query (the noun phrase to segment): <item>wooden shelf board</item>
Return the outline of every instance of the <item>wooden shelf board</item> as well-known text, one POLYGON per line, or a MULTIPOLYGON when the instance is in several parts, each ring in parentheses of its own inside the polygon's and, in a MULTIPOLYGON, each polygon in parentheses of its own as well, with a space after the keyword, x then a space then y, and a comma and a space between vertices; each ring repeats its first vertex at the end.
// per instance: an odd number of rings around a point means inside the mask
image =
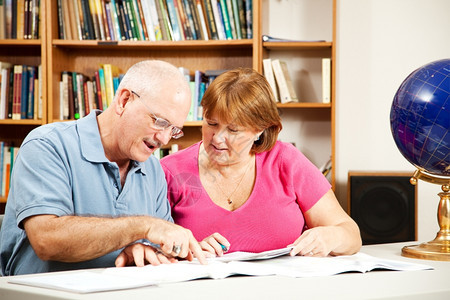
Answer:
POLYGON ((300 102, 302 103, 297 102, 293 102, 291 103, 277 103, 277 107, 280 108, 331 108, 331 104, 329 103, 310 103, 300 102))
POLYGON ((327 49, 331 49, 333 43, 331 42, 263 42, 263 47, 269 50, 277 50, 291 49, 306 50, 327 49))
POLYGON ((146 48, 165 49, 178 50, 184 48, 188 48, 206 50, 218 48, 243 47, 252 47, 253 43, 251 39, 229 40, 211 40, 207 41, 201 40, 179 41, 112 41, 84 40, 81 41, 77 40, 62 40, 56 39, 52 41, 52 46, 75 48, 88 48, 92 47, 97 49, 102 48, 115 49, 134 48, 146 48))
POLYGON ((0 46, 15 46, 13 47, 20 46, 41 46, 41 40, 39 39, 22 40, 14 39, 0 39, 0 46))
POLYGON ((0 124, 20 125, 40 125, 44 124, 43 120, 27 119, 14 120, 10 119, 1 119, 0 122, 0 124))

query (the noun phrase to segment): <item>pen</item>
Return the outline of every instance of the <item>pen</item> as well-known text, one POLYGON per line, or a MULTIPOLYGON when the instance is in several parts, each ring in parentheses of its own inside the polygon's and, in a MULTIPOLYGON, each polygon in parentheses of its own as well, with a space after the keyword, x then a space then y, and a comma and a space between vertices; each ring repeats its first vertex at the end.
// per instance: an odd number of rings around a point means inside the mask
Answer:
POLYGON ((228 251, 227 247, 224 245, 220 243, 219 244, 224 252, 228 251))

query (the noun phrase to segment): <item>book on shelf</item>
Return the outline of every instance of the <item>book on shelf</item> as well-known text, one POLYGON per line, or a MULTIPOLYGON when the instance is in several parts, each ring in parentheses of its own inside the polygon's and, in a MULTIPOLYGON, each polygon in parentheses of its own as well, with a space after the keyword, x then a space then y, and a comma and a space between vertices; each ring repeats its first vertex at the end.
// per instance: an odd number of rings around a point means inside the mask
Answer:
POLYGON ((185 9, 184 4, 183 6, 182 0, 174 0, 176 13, 177 13, 177 17, 179 21, 179 24, 181 24, 182 34, 184 40, 192 40, 193 36, 185 9))
POLYGON ((271 87, 275 102, 279 102, 277 87, 273 70, 272 65, 272 60, 269 58, 265 58, 267 59, 263 59, 263 71, 264 75, 270 86, 271 87))
MULTIPOLYGON (((251 37, 252 0, 113 0, 57 0, 55 4, 57 8, 59 38, 64 39, 113 41, 130 40, 145 40, 156 41, 163 40, 178 41, 185 40, 238 39, 251 37)), ((38 26, 35 13, 39 11, 39 0, 18 0, 24 4, 23 17, 24 21, 23 38, 35 37, 38 26)), ((17 13, 17 0, 10 10, 12 17, 13 10, 17 13)), ((5 20, 5 35, 11 26, 5 20)), ((4 18, 7 19, 8 14, 5 6, 4 18)), ((22 18, 15 13, 14 19, 22 18)))
POLYGON ((289 39, 277 37, 275 37, 263 34, 262 37, 263 42, 325 42, 325 40, 303 40, 289 39))
POLYGON ((182 28, 181 29, 181 24, 179 24, 179 18, 175 9, 175 4, 174 2, 178 0, 167 0, 167 9, 169 17, 169 19, 172 29, 172 37, 174 41, 179 41, 183 40, 183 36, 181 32, 182 28))
POLYGON ((331 59, 329 58, 322 58, 322 102, 325 103, 330 103, 331 101, 331 59))
POLYGON ((211 0, 211 5, 214 18, 214 23, 217 29, 218 39, 221 40, 226 40, 227 38, 224 26, 224 21, 223 23, 222 17, 219 13, 219 1, 221 0, 211 0))
POLYGON ((224 25, 226 39, 229 40, 233 39, 233 35, 232 32, 230 19, 228 10, 226 2, 226 0, 219 0, 218 3, 218 10, 219 14, 221 17, 220 18, 223 22, 223 27, 224 25))
POLYGON ((293 85, 288 69, 286 62, 278 59, 273 59, 272 64, 273 70, 278 88, 279 94, 279 98, 281 103, 298 102, 298 99, 295 91, 293 85))
POLYGON ((245 9, 246 23, 246 27, 247 39, 252 39, 253 37, 253 8, 252 1, 245 0, 245 9))
POLYGON ((102 66, 104 70, 105 84, 106 98, 106 102, 108 108, 113 100, 115 91, 114 89, 113 78, 119 76, 119 69, 117 66, 110 64, 103 64, 102 66))
POLYGON ((218 29, 215 22, 215 17, 211 1, 209 0, 202 0, 202 10, 204 14, 206 22, 205 22, 207 26, 209 34, 210 39, 216 40, 220 38, 219 37, 218 29))
POLYGON ((335 276, 342 273, 351 272, 358 272, 363 273, 378 269, 397 271, 409 271, 428 270, 433 268, 424 264, 378 258, 362 253, 358 253, 354 255, 345 256, 327 257, 284 256, 252 261, 232 260, 228 262, 212 259, 205 265, 201 265, 195 260, 191 262, 185 261, 169 264, 162 264, 157 266, 147 265, 143 267, 107 268, 99 272, 85 270, 60 273, 58 272, 26 276, 13 276, 7 281, 11 283, 61 290, 78 293, 86 293, 139 287, 167 283, 181 282, 204 278, 221 279, 234 275, 262 276, 277 275, 298 278, 325 276, 335 276))
POLYGON ((138 3, 143 15, 143 23, 145 24, 144 29, 147 32, 148 40, 152 41, 156 41, 156 37, 155 33, 154 24, 152 13, 152 11, 150 8, 150 1, 139 1, 138 3))
POLYGON ((22 85, 22 81, 23 65, 14 65, 14 75, 13 96, 12 117, 13 120, 17 120, 21 119, 21 101, 22 85))
POLYGON ((195 7, 195 8, 197 11, 199 26, 202 34, 202 39, 204 40, 208 40, 210 39, 210 35, 208 32, 208 26, 207 28, 206 18, 202 3, 201 4, 201 0, 196 0, 195 7))
POLYGON ((5 62, 1 62, 0 60, 0 74, 1 78, 0 83, 0 119, 6 119, 8 115, 8 100, 11 71, 12 64, 5 62))

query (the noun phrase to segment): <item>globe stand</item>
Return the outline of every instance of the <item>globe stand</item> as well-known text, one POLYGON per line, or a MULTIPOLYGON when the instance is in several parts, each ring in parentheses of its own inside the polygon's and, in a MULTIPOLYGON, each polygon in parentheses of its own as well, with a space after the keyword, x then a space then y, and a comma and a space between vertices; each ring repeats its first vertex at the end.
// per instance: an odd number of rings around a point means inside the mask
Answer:
POLYGON ((442 185, 442 192, 438 194, 440 197, 437 216, 440 229, 434 240, 419 245, 407 246, 403 247, 402 251, 402 255, 408 257, 422 259, 444 261, 450 261, 450 178, 438 177, 427 174, 417 169, 410 181, 412 185, 417 185, 417 180, 421 179, 428 182, 442 185))

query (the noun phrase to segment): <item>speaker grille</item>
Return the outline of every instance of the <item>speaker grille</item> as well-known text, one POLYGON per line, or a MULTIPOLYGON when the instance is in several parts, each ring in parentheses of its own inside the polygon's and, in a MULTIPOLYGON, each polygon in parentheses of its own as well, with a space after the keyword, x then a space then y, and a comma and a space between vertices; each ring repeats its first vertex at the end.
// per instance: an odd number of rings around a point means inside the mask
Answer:
POLYGON ((372 244, 409 241, 415 240, 415 187, 409 183, 410 176, 350 176, 350 206, 351 216, 360 227, 361 235, 364 244, 372 244))

